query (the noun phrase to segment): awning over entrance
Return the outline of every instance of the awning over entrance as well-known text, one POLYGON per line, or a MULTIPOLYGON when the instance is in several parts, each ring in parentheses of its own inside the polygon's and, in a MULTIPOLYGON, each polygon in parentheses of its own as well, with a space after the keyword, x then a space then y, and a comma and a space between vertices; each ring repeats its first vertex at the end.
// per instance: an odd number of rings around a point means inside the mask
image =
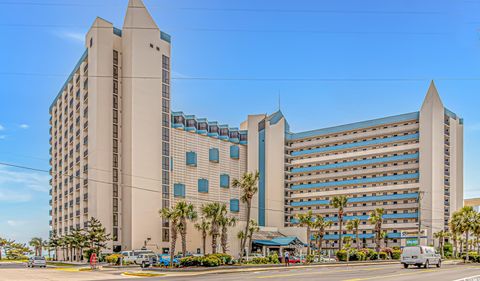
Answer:
POLYGON ((265 246, 281 246, 286 247, 290 246, 291 247, 298 246, 302 246, 305 244, 304 243, 294 236, 287 236, 283 237, 279 237, 271 239, 255 240, 251 241, 255 244, 265 246))

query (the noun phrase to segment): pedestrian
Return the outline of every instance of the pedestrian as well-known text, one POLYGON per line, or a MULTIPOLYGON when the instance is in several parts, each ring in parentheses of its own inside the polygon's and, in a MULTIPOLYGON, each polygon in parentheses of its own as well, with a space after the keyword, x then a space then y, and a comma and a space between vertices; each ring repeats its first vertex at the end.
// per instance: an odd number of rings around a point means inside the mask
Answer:
POLYGON ((289 252, 287 251, 285 251, 285 256, 284 254, 285 260, 285 266, 287 266, 288 268, 289 264, 289 252))

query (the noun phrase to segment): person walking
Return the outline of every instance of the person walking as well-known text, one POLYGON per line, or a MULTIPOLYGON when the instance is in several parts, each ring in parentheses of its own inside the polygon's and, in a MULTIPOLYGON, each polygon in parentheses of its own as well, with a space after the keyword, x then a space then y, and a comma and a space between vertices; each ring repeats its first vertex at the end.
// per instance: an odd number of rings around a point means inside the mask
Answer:
POLYGON ((285 260, 285 266, 287 266, 288 268, 289 264, 289 252, 287 251, 285 251, 285 256, 284 254, 285 260))

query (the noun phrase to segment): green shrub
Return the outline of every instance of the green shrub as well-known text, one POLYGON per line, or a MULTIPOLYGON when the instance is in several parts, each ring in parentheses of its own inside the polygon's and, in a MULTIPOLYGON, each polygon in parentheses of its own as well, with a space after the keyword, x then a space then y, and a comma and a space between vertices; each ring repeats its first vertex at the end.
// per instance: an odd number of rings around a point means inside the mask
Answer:
POLYGON ((386 252, 379 252, 378 257, 383 260, 386 260, 388 257, 388 253, 386 252))
POLYGON ((351 249, 348 251, 349 255, 349 261, 361 261, 366 260, 367 255, 366 254, 366 253, 360 250, 352 249, 351 249))
POLYGON ((215 257, 221 260, 221 265, 230 264, 232 264, 231 263, 233 259, 231 255, 220 253, 216 253, 218 254, 211 254, 206 256, 209 257, 215 257))
POLYGON ((218 257, 214 256, 207 256, 203 258, 202 261, 203 266, 210 267, 215 267, 221 265, 222 262, 218 257))
POLYGON ((315 258, 315 256, 311 254, 309 255, 307 255, 306 258, 306 263, 313 263, 315 258))
POLYGON ((269 258, 267 257, 256 257, 252 259, 252 263, 255 264, 268 264, 269 262, 269 258))
POLYGON ((106 262, 108 262, 110 264, 118 264, 120 259, 122 255, 116 254, 112 254, 105 257, 106 262))
POLYGON ((452 244, 447 242, 447 243, 444 244, 443 248, 444 252, 444 256, 447 257, 452 257, 453 253, 453 246, 452 244))
POLYGON ((392 259, 399 260, 401 256, 401 252, 402 254, 401 250, 393 250, 392 253, 392 259))
POLYGON ((339 261, 347 261, 347 251, 345 250, 339 250, 338 252, 337 250, 336 257, 337 257, 339 261))
MULTIPOLYGON (((268 256, 268 261, 269 259, 268 263, 273 264, 278 264, 280 263, 278 255, 275 251, 274 253, 268 256)), ((307 259, 308 261, 308 256, 307 259)))
MULTIPOLYGON (((469 261, 476 262, 480 262, 480 257, 477 253, 477 252, 470 251, 469 253, 468 251, 469 255, 469 261)), ((461 257, 465 262, 466 258, 466 253, 462 253, 461 257)))
POLYGON ((378 253, 372 250, 373 251, 369 253, 368 259, 371 260, 377 260, 379 256, 378 253))

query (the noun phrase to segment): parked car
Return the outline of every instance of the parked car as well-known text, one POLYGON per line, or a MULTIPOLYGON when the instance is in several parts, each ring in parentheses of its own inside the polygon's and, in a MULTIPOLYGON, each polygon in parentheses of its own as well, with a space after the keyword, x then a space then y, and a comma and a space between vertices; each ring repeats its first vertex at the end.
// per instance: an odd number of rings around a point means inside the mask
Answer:
POLYGON ((148 253, 144 253, 146 254, 139 254, 134 261, 135 264, 139 265, 143 268, 157 264, 157 260, 158 260, 157 256, 154 254, 148 253))
POLYGON ((300 257, 294 256, 290 256, 289 259, 289 263, 294 264, 301 263, 301 261, 300 257))
POLYGON ((431 265, 436 265, 437 267, 441 267, 441 255, 437 253, 433 247, 421 246, 407 246, 409 247, 404 247, 401 256, 401 263, 403 264, 404 268, 408 268, 409 265, 415 265, 419 268, 423 266, 423 267, 427 268, 431 265))
MULTIPOLYGON (((170 266, 170 255, 166 254, 161 254, 159 255, 158 256, 158 264, 162 266, 170 266)), ((179 263, 179 258, 175 257, 174 257, 173 261, 173 265, 178 265, 179 263)))
POLYGON ((45 268, 47 264, 46 261, 45 257, 41 256, 33 256, 35 257, 30 257, 27 263, 27 267, 32 267, 32 268, 36 266, 39 267, 43 267, 45 268))

